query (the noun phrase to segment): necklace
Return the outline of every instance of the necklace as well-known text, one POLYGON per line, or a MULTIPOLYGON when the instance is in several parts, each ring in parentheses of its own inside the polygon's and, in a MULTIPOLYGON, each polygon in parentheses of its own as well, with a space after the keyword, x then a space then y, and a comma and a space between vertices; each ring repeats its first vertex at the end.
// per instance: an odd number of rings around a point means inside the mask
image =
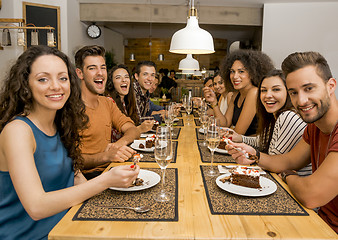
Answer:
MULTIPOLYGON (((328 149, 330 144, 332 140, 332 135, 334 130, 335 130, 338 123, 338 121, 337 121, 333 129, 330 134, 326 150, 324 157, 324 159, 325 159, 328 153, 328 149)), ((320 156, 320 152, 321 146, 319 143, 318 155, 316 161, 316 168, 317 170, 319 166, 320 156)))

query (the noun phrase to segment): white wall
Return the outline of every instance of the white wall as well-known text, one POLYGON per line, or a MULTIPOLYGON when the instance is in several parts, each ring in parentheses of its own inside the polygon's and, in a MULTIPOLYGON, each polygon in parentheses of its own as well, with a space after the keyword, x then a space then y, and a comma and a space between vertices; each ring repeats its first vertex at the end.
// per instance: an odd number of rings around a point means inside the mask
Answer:
MULTIPOLYGON (((22 3, 25 2, 41 4, 60 7, 60 19, 61 49, 64 53, 68 51, 68 44, 67 37, 68 33, 67 26, 68 19, 67 18, 67 0, 56 0, 52 1, 48 0, 2 0, 2 8, 0 11, 0 18, 23 18, 23 12, 22 3)), ((11 34, 12 46, 4 47, 4 50, 0 50, 0 82, 4 79, 10 66, 14 63, 18 56, 24 51, 24 47, 16 45, 16 34, 17 30, 13 29, 14 30, 10 30, 11 34)))
MULTIPOLYGON (((321 3, 299 3, 277 4, 264 4, 263 28, 262 45, 262 50, 272 58, 277 68, 280 68, 283 60, 291 53, 298 51, 316 51, 322 54, 327 59, 333 75, 338 81, 338 3, 319 2, 321 3)), ((338 87, 336 90, 336 96, 338 96, 338 87)))

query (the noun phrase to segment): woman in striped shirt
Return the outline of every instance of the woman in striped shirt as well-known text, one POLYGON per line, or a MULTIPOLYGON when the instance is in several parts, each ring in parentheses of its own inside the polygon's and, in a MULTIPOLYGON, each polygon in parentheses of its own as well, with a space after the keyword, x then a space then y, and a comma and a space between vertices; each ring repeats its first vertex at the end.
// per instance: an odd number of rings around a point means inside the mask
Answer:
MULTIPOLYGON (((291 150, 301 139, 306 126, 306 124, 294 110, 286 88, 285 78, 281 70, 274 69, 268 73, 259 84, 259 91, 257 99, 257 110, 258 122, 257 137, 249 137, 238 134, 232 130, 229 129, 226 136, 231 137, 233 142, 243 142, 258 149, 262 152, 272 155, 282 154, 291 150)), ((312 172, 311 165, 309 165, 299 170, 298 169, 298 174, 303 176, 310 175, 312 172)))

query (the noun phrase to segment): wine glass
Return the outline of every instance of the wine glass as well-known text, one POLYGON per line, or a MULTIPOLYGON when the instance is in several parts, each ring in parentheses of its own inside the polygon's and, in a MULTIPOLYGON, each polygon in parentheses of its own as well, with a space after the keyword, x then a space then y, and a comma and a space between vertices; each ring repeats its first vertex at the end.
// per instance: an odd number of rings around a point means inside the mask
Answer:
POLYGON ((174 119, 175 118, 174 115, 173 110, 174 112, 172 105, 166 105, 165 108, 165 116, 164 121, 165 119, 165 125, 169 127, 170 129, 171 131, 172 129, 172 127, 174 119))
POLYGON ((199 120, 200 120, 202 127, 204 136, 203 137, 203 144, 201 145, 205 146, 207 145, 206 142, 206 135, 207 125, 209 118, 209 116, 205 113, 201 113, 199 120))
POLYGON ((161 191, 160 193, 155 195, 154 198, 156 201, 163 202, 170 201, 173 197, 174 196, 170 193, 165 191, 164 187, 165 183, 165 171, 167 167, 171 161, 173 156, 172 141, 170 127, 164 126, 159 126, 157 129, 156 133, 155 144, 155 159, 158 165, 160 166, 162 175, 162 180, 161 191))
POLYGON ((186 102, 186 108, 185 108, 188 115, 187 116, 187 125, 190 125, 190 115, 192 111, 192 99, 189 97, 187 97, 186 102))
POLYGON ((213 165, 214 157, 214 152, 215 150, 218 146, 220 142, 220 138, 219 129, 218 119, 213 118, 215 117, 210 117, 209 120, 207 130, 207 136, 208 148, 210 149, 211 153, 211 164, 210 169, 207 173, 208 176, 217 176, 218 174, 213 165))

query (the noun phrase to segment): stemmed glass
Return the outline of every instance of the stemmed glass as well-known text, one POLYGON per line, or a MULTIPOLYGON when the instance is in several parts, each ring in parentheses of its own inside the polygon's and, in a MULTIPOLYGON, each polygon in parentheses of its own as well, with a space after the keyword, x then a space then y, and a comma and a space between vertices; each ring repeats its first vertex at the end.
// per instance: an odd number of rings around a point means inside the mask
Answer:
POLYGON ((174 110, 172 105, 166 105, 165 108, 165 120, 164 118, 166 126, 168 126, 172 131, 172 127, 173 123, 175 117, 174 116, 173 110, 174 112, 174 110))
POLYGON ((190 125, 190 115, 192 111, 192 100, 191 98, 187 96, 186 101, 186 106, 185 108, 188 115, 187 118, 187 125, 190 125))
POLYGON ((154 197, 155 201, 163 202, 170 201, 173 197, 174 196, 170 193, 165 191, 164 187, 165 183, 165 171, 167 167, 171 161, 173 156, 172 141, 170 127, 164 126, 159 126, 157 129, 156 133, 155 144, 155 159, 158 165, 160 166, 162 175, 162 180, 161 191, 160 193, 155 195, 154 197))
POLYGON ((219 125, 217 119, 210 117, 208 124, 207 130, 207 134, 208 148, 210 149, 211 153, 211 164, 210 169, 207 173, 208 176, 217 176, 218 174, 213 165, 214 157, 214 152, 215 150, 218 146, 220 142, 219 125))
POLYGON ((205 146, 207 145, 206 142, 206 135, 207 125, 209 118, 209 116, 205 113, 201 113, 199 120, 200 120, 202 127, 204 136, 203 137, 203 144, 201 145, 205 146))

